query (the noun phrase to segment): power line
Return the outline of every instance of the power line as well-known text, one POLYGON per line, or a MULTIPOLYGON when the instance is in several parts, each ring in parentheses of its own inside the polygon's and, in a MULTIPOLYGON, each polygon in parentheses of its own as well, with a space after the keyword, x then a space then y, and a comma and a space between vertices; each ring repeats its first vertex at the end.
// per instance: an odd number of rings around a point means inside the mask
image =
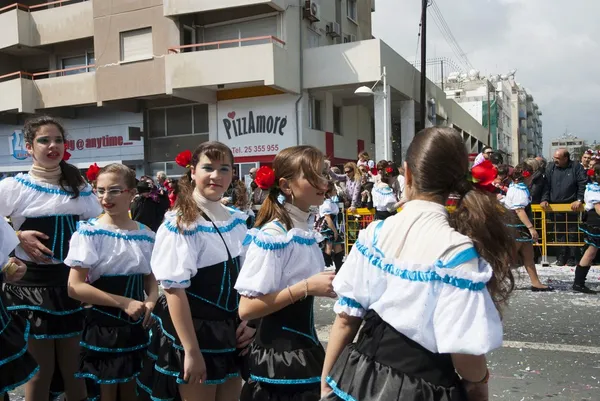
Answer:
POLYGON ((459 62, 468 69, 472 69, 474 68, 468 59, 468 58, 458 43, 446 21, 443 15, 436 2, 433 0, 431 2, 431 10, 430 12, 437 27, 452 51, 458 59, 459 62))

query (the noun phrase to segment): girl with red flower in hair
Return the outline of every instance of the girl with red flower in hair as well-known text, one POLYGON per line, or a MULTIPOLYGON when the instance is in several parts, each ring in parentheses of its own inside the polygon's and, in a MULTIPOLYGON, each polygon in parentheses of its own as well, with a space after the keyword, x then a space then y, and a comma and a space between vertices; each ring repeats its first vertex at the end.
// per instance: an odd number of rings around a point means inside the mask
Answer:
POLYGON ((242 383, 240 375, 242 366, 240 355, 252 340, 255 330, 247 326, 247 322, 240 320, 238 313, 239 297, 234 287, 241 265, 243 242, 247 232, 246 215, 223 205, 221 199, 233 180, 233 153, 227 146, 219 142, 204 142, 193 153, 188 151, 177 157, 176 162, 189 170, 179 181, 179 193, 173 210, 165 214, 164 221, 158 230, 151 260, 152 271, 164 289, 164 294, 158 298, 153 314, 154 318, 147 358, 138 382, 143 399, 176 399, 178 394, 181 400, 224 401, 238 400, 242 383))
POLYGON ((381 161, 376 164, 380 179, 374 186, 372 192, 373 206, 375 209, 375 220, 383 220, 395 214, 396 210, 399 206, 398 197, 392 188, 393 181, 397 181, 394 173, 394 169, 388 161, 381 161))
POLYGON ((250 376, 242 391, 240 401, 317 401, 320 397, 319 379, 325 354, 314 328, 313 300, 315 296, 335 297, 332 287, 334 272, 323 272, 325 265, 318 243, 323 239, 309 224, 309 207, 322 205, 327 189, 325 174, 328 169, 321 151, 311 146, 296 146, 285 149, 274 158, 273 170, 265 166, 257 171, 255 181, 260 188, 269 190, 269 194, 259 212, 254 229, 249 231, 247 239, 248 249, 244 263, 235 286, 241 295, 240 314, 241 319, 261 319, 255 342, 251 347, 248 361, 250 376))
POLYGON ((34 162, 28 174, 19 174, 12 178, 6 178, 0 182, 0 217, 10 217, 20 242, 15 251, 16 257, 24 261, 27 266, 27 272, 20 280, 5 284, 3 296, 6 309, 13 314, 12 319, 20 322, 28 336, 28 350, 40 366, 39 370, 25 386, 25 397, 29 400, 47 400, 54 374, 62 373, 62 381, 56 385, 63 384, 68 400, 79 401, 86 397, 85 381, 74 378, 79 364, 79 345, 84 322, 82 304, 68 297, 67 282, 70 269, 64 262, 69 250, 69 242, 79 220, 86 220, 103 213, 99 202, 77 168, 66 162, 68 155, 65 144, 65 128, 55 119, 46 115, 27 120, 23 130, 27 150, 34 162))
POLYGON ((533 178, 533 168, 524 162, 515 167, 512 175, 513 181, 510 185, 503 203, 506 208, 514 211, 518 219, 512 224, 507 224, 515 229, 516 235, 515 239, 517 243, 517 253, 525 267, 531 281, 531 290, 535 292, 544 291, 553 291, 553 288, 542 284, 538 276, 534 260, 533 243, 539 241, 539 235, 536 230, 533 223, 533 217, 531 209, 531 199, 529 187, 533 178))

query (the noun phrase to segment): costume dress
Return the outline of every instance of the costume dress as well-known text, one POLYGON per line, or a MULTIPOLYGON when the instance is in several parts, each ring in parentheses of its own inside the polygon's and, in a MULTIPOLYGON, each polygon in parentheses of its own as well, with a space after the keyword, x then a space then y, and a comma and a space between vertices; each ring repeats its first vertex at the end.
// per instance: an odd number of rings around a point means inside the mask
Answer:
MULTIPOLYGON (((248 358, 250 377, 243 387, 240 400, 281 401, 286 400, 311 401, 320 399, 320 376, 324 359, 324 351, 317 337, 314 325, 313 297, 309 296, 261 319, 248 358)), ((285 204, 285 208, 292 219, 293 227, 289 232, 279 221, 274 221, 259 229, 250 229, 245 243, 249 245, 243 266, 235 286, 240 294, 247 297, 255 297, 281 291, 324 270, 324 260, 318 244, 322 238, 320 234, 308 227, 309 213, 305 213, 290 204, 285 204)))
POLYGON ((584 238, 584 242, 589 245, 600 249, 600 218, 595 209, 595 204, 600 203, 600 185, 595 182, 587 184, 584 195, 585 213, 583 218, 584 222, 581 224, 579 229, 585 234, 584 238))
MULTIPOLYGON (((209 385, 221 384, 229 379, 241 375, 236 338, 236 330, 240 322, 238 315, 239 296, 233 287, 239 272, 244 239, 247 231, 245 214, 213 202, 213 207, 223 208, 229 219, 225 221, 213 221, 204 213, 196 221, 180 230, 177 224, 177 210, 165 214, 165 220, 158 230, 151 262, 153 274, 165 289, 181 288, 185 290, 190 306, 194 328, 206 366, 207 378, 203 383, 209 385)), ((154 321, 151 331, 151 340, 142 373, 138 379, 138 384, 141 389, 140 396, 149 397, 153 400, 171 400, 178 396, 178 384, 183 384, 184 351, 172 321, 165 296, 159 298, 153 313, 154 321)))
POLYGON ((378 184, 372 189, 372 194, 373 206, 376 210, 375 215, 375 220, 384 220, 388 217, 392 216, 395 212, 392 207, 397 203, 397 198, 393 191, 393 189, 386 184, 378 184))
MULTIPOLYGON (((11 315, 5 308, 0 298, 0 395, 12 390, 24 384, 32 378, 37 372, 39 368, 33 357, 27 351, 27 338, 29 331, 29 322, 21 319, 12 319, 11 315)), ((12 227, 8 224, 4 218, 0 217, 0 269, 5 266, 8 261, 8 256, 19 243, 18 239, 12 227)), ((0 272, 0 288, 4 275, 0 272)))
POLYGON ((344 238, 343 227, 340 223, 340 208, 335 198, 327 198, 319 208, 319 216, 315 224, 315 229, 325 238, 323 239, 330 242, 333 244, 344 244, 344 238), (335 225, 338 232, 338 238, 335 240, 333 231, 324 220, 327 215, 329 215, 335 225))
POLYGON ((333 283, 339 298, 334 307, 334 312, 364 319, 365 323, 356 342, 346 346, 335 363, 326 380, 332 390, 323 400, 400 401, 465 401, 466 396, 451 359, 451 353, 481 355, 502 345, 502 327, 499 314, 485 286, 492 276, 492 267, 477 255, 471 240, 450 227, 447 212, 442 205, 426 201, 416 200, 408 202, 400 213, 383 221, 374 222, 362 231, 333 283))
MULTIPOLYGON (((524 209, 528 217, 532 224, 534 223, 531 205, 531 199, 528 187, 523 183, 511 183, 505 197, 502 201, 505 207, 511 210, 524 209)), ((515 239, 519 242, 533 242, 529 229, 516 216, 515 224, 506 224, 515 229, 515 239)))
MULTIPOLYGON (((77 266, 88 269, 87 281, 93 286, 105 292, 141 301, 145 300, 144 287, 144 276, 151 274, 150 261, 155 235, 149 228, 139 223, 137 230, 123 230, 102 224, 95 219, 85 222, 79 222, 70 243, 70 249, 64 264, 71 266, 77 266)), ((99 396, 99 385, 129 382, 139 375, 149 339, 147 330, 142 326, 143 316, 135 321, 121 309, 104 306, 93 306, 85 310, 86 319, 82 339, 80 343, 81 349, 80 367, 76 377, 85 378, 88 385, 88 397, 99 396)))
POLYGON ((54 253, 48 263, 34 263, 19 245, 15 250, 16 257, 25 262, 28 269, 25 275, 20 281, 4 285, 4 297, 6 308, 16 316, 30 322, 29 336, 38 339, 57 339, 77 336, 82 333, 84 316, 79 302, 70 298, 67 292, 67 282, 70 268, 63 263, 69 251, 69 242, 79 220, 95 217, 102 213, 102 209, 89 184, 81 188, 79 197, 72 199, 72 193, 66 191, 59 186, 38 181, 28 174, 20 174, 0 181, 0 193, 4 194, 0 201, 0 216, 10 216, 15 230, 34 230, 46 234, 50 239, 40 241, 54 253))

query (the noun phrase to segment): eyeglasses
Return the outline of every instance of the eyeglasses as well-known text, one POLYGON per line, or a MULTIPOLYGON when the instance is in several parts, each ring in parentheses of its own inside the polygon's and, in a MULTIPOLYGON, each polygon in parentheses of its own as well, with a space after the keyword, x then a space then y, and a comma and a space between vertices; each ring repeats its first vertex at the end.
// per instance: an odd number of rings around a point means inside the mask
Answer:
POLYGON ((101 189, 97 189, 96 193, 98 197, 102 197, 108 195, 112 197, 116 197, 120 195, 125 192, 130 192, 130 190, 129 189, 125 189, 115 188, 107 190, 100 188, 101 189))
POLYGON ((490 151, 486 151, 485 154, 491 154, 494 152, 490 151))
POLYGON ((352 170, 345 170, 344 172, 347 174, 349 174, 353 172, 352 170))

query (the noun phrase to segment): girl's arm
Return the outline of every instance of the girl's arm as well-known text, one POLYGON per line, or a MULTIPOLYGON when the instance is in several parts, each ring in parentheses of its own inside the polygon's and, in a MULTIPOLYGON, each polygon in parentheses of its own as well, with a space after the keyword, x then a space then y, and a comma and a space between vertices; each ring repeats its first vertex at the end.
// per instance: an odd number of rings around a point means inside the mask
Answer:
POLYGON ((337 241, 338 235, 338 231, 331 217, 331 215, 325 215, 325 222, 329 228, 333 231, 334 235, 334 239, 336 239, 337 241))
POLYGON ((165 289, 166 298, 171 318, 179 339, 186 353, 191 352, 200 352, 200 349, 193 325, 191 312, 185 289, 181 288, 173 288, 171 289, 165 289))
POLYGON ((144 303, 146 308, 145 316, 143 323, 144 327, 148 327, 151 319, 151 315, 156 303, 159 296, 158 284, 153 273, 144 276, 144 287, 146 295, 146 299, 144 303))
POLYGON ((326 379, 334 364, 345 347, 352 342, 360 327, 362 319, 344 314, 341 314, 336 317, 331 330, 324 363, 323 367, 321 383, 321 396, 323 397, 332 390, 327 383, 326 379))
POLYGON ((532 236, 532 238, 535 242, 539 237, 538 234, 524 209, 520 208, 515 210, 515 211, 517 215, 521 221, 530 232, 532 236))
POLYGON ((344 174, 338 174, 334 172, 334 171, 330 169, 329 173, 333 180, 337 181, 346 182, 347 180, 347 176, 344 174))
POLYGON ((469 382, 476 383, 482 381, 486 375, 487 371, 487 363, 485 355, 451 354, 454 366, 461 378, 469 382))
POLYGON ((133 318, 137 319, 145 309, 143 303, 129 298, 108 293, 98 289, 86 282, 86 278, 88 273, 88 269, 76 266, 71 268, 68 280, 68 295, 72 298, 88 304, 118 308, 124 311, 133 318))
POLYGON ((596 203, 595 205, 594 203, 594 208, 597 214, 598 213, 600 216, 600 203, 596 203))
POLYGON ((361 187, 360 182, 355 182, 355 186, 352 195, 351 202, 351 206, 355 208, 359 207, 361 203, 361 187))
POLYGON ((241 319, 248 321, 264 317, 280 310, 298 301, 306 295, 330 297, 335 298, 335 293, 333 292, 332 281, 335 276, 335 272, 322 272, 282 290, 261 296, 251 298, 243 296, 241 298, 238 311, 241 319))

